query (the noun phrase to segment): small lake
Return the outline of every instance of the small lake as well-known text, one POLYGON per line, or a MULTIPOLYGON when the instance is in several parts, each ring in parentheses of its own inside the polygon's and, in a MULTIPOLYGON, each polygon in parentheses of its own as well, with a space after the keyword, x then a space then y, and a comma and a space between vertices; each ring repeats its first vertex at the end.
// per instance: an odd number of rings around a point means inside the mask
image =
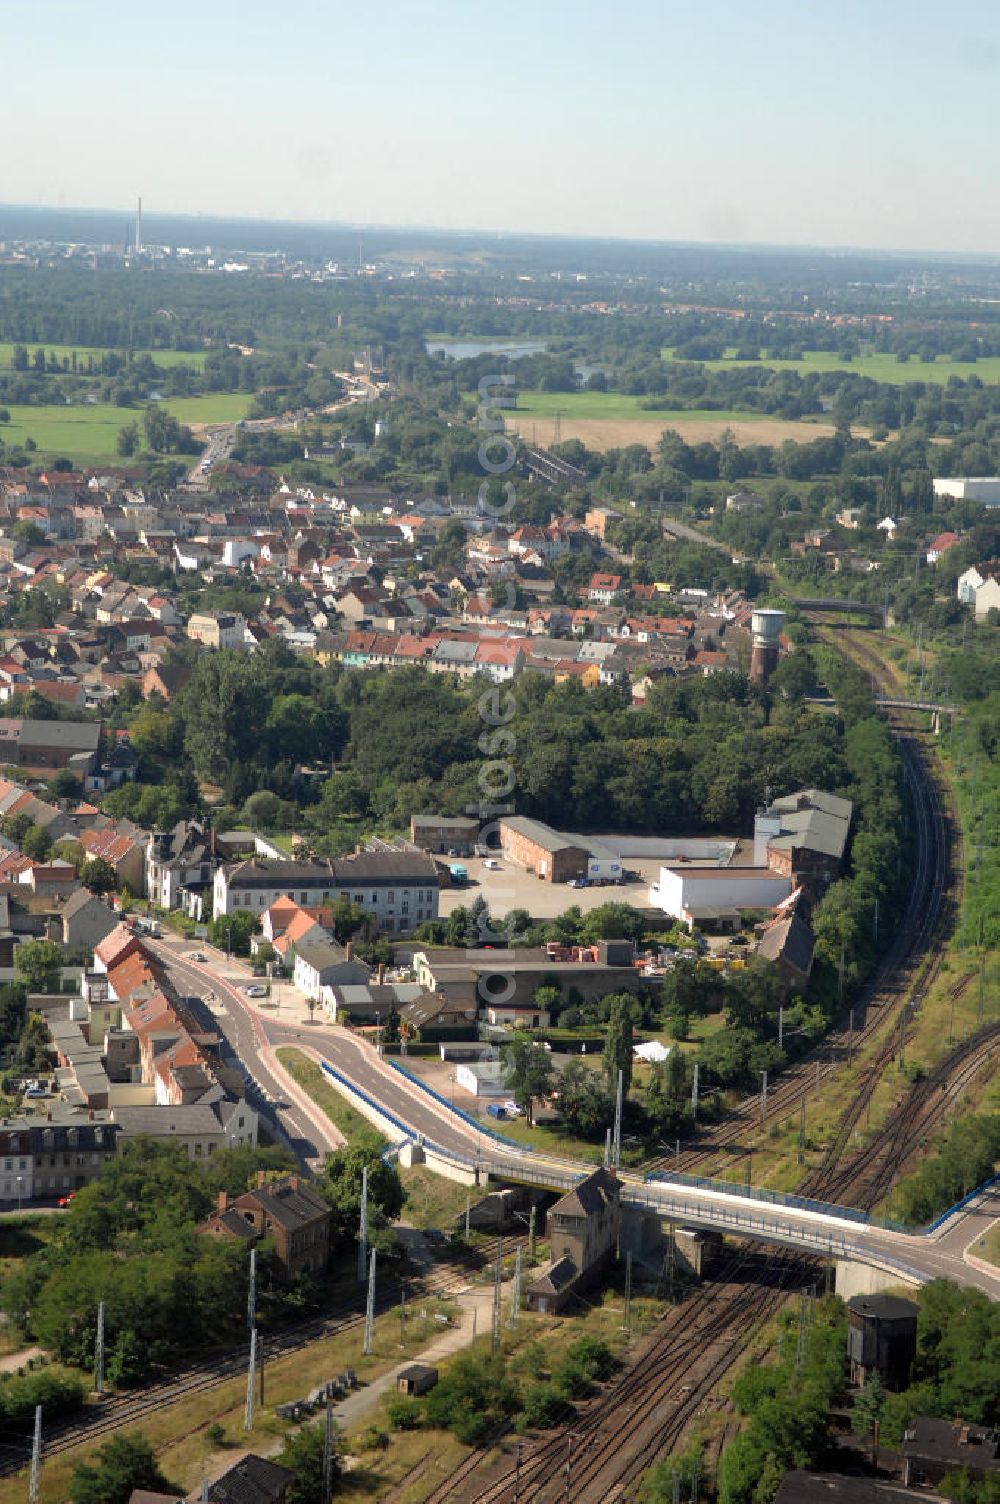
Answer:
POLYGON ((513 360, 541 353, 548 347, 544 340, 491 338, 480 339, 456 337, 447 339, 425 341, 426 352, 432 356, 440 352, 456 360, 475 358, 485 353, 503 355, 513 360))

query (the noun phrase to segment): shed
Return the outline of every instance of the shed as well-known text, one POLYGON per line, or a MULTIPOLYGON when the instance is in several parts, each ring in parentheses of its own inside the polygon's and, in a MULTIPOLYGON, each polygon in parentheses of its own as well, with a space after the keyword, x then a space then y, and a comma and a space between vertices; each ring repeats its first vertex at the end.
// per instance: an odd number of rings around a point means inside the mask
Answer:
POLYGON ((414 1363, 399 1371, 396 1380, 397 1392, 412 1396, 424 1395, 437 1384, 439 1375, 436 1367, 420 1363, 414 1363))

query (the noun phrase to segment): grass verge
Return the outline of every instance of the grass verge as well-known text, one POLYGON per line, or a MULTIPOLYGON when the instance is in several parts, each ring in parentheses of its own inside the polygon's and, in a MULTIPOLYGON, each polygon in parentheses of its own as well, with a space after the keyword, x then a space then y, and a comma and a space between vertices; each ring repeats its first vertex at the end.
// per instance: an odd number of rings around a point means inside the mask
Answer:
POLYGON ((349 1144, 375 1140, 384 1145, 387 1141, 332 1087, 319 1066, 301 1051, 293 1047, 282 1047, 277 1050, 277 1056, 282 1065, 323 1111, 349 1144))

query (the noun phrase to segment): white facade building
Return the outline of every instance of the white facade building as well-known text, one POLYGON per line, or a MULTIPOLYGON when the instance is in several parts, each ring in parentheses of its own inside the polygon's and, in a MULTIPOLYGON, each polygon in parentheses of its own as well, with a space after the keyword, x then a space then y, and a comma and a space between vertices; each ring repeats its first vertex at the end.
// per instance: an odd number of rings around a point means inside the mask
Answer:
POLYGON ((976 501, 989 507, 1000 506, 1000 477, 956 477, 933 479, 934 497, 976 501))
POLYGON ((287 897, 305 908, 328 904, 343 896, 371 917, 377 929, 385 933, 403 933, 438 915, 438 874, 433 859, 424 852, 378 851, 322 862, 275 861, 261 858, 218 868, 214 880, 214 917, 246 910, 262 915, 278 898, 287 897))
MULTIPOLYGON (((973 565, 961 575, 957 582, 957 596, 960 602, 973 607, 976 620, 984 620, 991 609, 1000 609, 1000 573, 984 573, 973 565)), ((988 566, 983 566, 984 572, 988 566)))
POLYGON ((692 928, 699 918, 714 918, 728 912, 738 912, 745 909, 770 909, 787 897, 793 887, 790 879, 765 867, 730 867, 676 868, 661 866, 659 881, 649 886, 649 904, 692 928))

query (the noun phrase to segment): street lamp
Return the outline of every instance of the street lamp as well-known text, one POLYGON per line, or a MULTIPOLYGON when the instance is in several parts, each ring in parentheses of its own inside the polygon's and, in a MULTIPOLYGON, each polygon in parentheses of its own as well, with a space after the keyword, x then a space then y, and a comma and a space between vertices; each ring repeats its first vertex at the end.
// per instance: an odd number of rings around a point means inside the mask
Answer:
POLYGON ((16 1179, 17 1189, 17 1198, 18 1210, 20 1213, 22 1206, 22 1188, 23 1178, 21 1175, 17 1175, 16 1179))
POLYGON ((453 1111, 455 1103, 454 1101, 456 1077, 454 1073, 450 1073, 448 1078, 451 1085, 451 1105, 453 1111))

